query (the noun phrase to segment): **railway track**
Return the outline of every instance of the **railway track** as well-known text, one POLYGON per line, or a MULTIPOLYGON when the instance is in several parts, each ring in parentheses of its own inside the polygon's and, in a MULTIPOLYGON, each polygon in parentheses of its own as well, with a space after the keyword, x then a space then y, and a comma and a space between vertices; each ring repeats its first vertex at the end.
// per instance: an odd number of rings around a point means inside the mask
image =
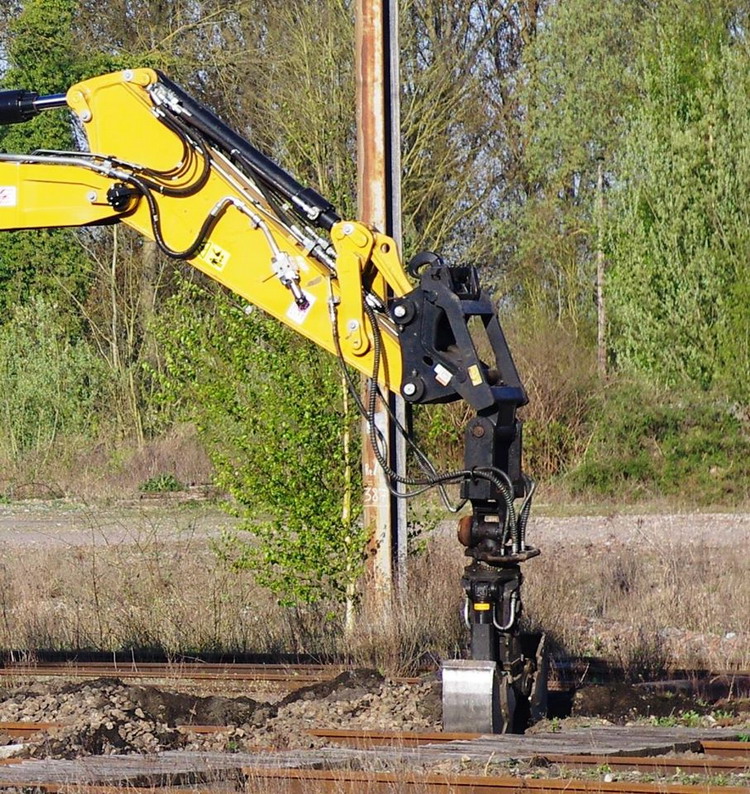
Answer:
MULTIPOLYGON (((704 758, 666 756, 596 755, 545 753, 534 756, 531 763, 543 766, 557 766, 583 768, 599 768, 607 766, 614 770, 673 773, 677 770, 692 771, 701 774, 720 774, 740 772, 750 772, 750 742, 723 740, 718 741, 702 740, 697 743, 696 752, 703 754, 704 758)), ((475 740, 481 738, 480 734, 429 732, 395 732, 351 730, 314 729, 307 732, 312 736, 326 741, 360 749, 370 749, 380 747, 410 747, 475 740)))
POLYGON ((400 773, 347 771, 246 769, 245 773, 250 783, 250 791, 255 785, 258 790, 288 794, 309 794, 314 791, 323 794, 392 794, 399 792, 422 794, 495 794, 501 792, 508 794, 560 794, 591 794, 597 792, 604 794, 749 794, 746 786, 687 785, 659 782, 647 783, 622 781, 612 782, 568 778, 543 780, 525 777, 491 777, 475 775, 413 775, 400 773))
MULTIPOLYGON (((270 763, 257 766, 248 759, 234 767, 232 780, 240 784, 239 791, 269 794, 343 794, 412 792, 416 794, 461 794, 465 792, 547 792, 635 794, 750 794, 750 742, 702 740, 691 755, 602 754, 591 755, 574 752, 539 752, 523 761, 523 772, 511 773, 511 769, 488 761, 485 769, 499 774, 435 774, 398 771, 377 771, 378 747, 396 759, 399 749, 475 742, 480 737, 470 734, 422 733, 400 733, 319 729, 308 732, 313 738, 354 751, 362 751, 376 770, 340 768, 341 764, 310 769, 287 759, 283 763, 293 768, 272 768, 275 753, 263 747, 270 763), (738 781, 740 785, 719 785, 738 781)), ((97 661, 74 663, 70 661, 7 662, 0 669, 0 678, 118 678, 126 680, 266 683, 288 690, 329 681, 348 667, 317 663, 289 664, 211 662, 97 661)), ((226 794, 234 789, 208 782, 188 788, 174 788, 175 777, 166 774, 144 789, 135 777, 127 783, 127 791, 166 794, 197 790, 205 794, 226 794)), ((125 789, 105 783, 73 786, 34 778, 21 787, 58 794, 121 794, 125 789)), ((29 738, 61 728, 60 723, 0 723, 0 734, 29 738)), ((228 725, 183 725, 179 731, 189 734, 211 734, 232 730, 228 725)), ((3 771, 18 767, 18 760, 0 761, 0 790, 17 783, 4 779, 3 771)), ((400 682, 416 683, 417 678, 402 678, 400 682)), ((733 673, 734 681, 748 673, 733 673)), ((187 777, 192 782, 202 779, 197 775, 187 777)), ((482 770, 481 763, 470 768, 482 770)), ((454 758, 461 758, 459 747, 454 758)))
MULTIPOLYGON (((0 662, 0 678, 80 678, 115 677, 125 680, 167 680, 261 682, 295 685, 315 684, 330 679, 352 666, 345 663, 328 662, 324 663, 291 661, 287 663, 267 662, 204 661, 196 658, 159 661, 141 661, 123 657, 106 660, 101 658, 103 654, 82 654, 83 660, 78 659, 79 653, 42 654, 30 661, 20 654, 17 661, 12 654, 0 662), (84 658, 89 655, 100 658, 92 661, 84 658)), ((716 698, 733 695, 750 696, 750 671, 679 670, 668 680, 643 683, 634 686, 653 691, 696 692, 704 696, 711 694, 716 698)), ((551 676, 549 687, 551 691, 564 692, 578 688, 583 683, 605 683, 622 681, 622 673, 603 660, 594 658, 551 659, 551 676)), ((416 683, 417 677, 401 677, 394 680, 405 683, 416 683)), ((423 672, 436 672, 435 662, 424 666, 423 672)))
MULTIPOLYGON (((491 778, 480 776, 436 776, 432 775, 408 776, 391 773, 370 773, 285 770, 277 773, 271 770, 247 770, 248 774, 246 788, 230 789, 223 785, 208 785, 148 787, 106 785, 90 785, 35 782, 29 788, 51 794, 179 794, 229 794, 233 791, 258 792, 265 794, 382 794, 397 794, 402 791, 414 794, 522 794, 558 794, 562 792, 569 794, 747 794, 748 787, 707 785, 622 782, 604 782, 566 779, 562 780, 546 780, 515 778, 491 778)), ((0 781, 0 790, 17 789, 15 785, 4 787, 0 781)))
MULTIPOLYGON (((241 788, 229 788, 225 785, 208 785, 149 787, 69 784, 37 782, 28 787, 51 794, 177 794, 228 794, 233 791, 258 792, 265 794, 391 794, 487 794, 559 794, 563 792, 567 794, 748 794, 748 787, 669 783, 607 782, 594 780, 517 778, 513 777, 490 777, 474 775, 415 775, 396 773, 347 771, 246 769, 241 788)), ((0 790, 5 787, 0 780, 0 790)))
MULTIPOLYGON (((99 663, 73 664, 60 662, 30 665, 26 664, 8 664, 0 669, 0 679, 27 680, 58 679, 84 679, 115 678, 125 681, 144 681, 213 683, 220 682, 255 685, 268 684, 277 689, 291 690, 330 681, 349 668, 343 665, 284 664, 212 664, 184 663, 180 664, 140 663, 129 665, 121 663, 99 663)), ((397 677, 392 679, 397 684, 416 684, 421 680, 417 677, 397 677)))
POLYGON ((38 664, 18 663, 6 663, 0 670, 0 677, 31 678, 91 678, 114 677, 126 680, 170 680, 179 679, 199 681, 235 681, 288 683, 304 685, 330 680, 347 668, 342 665, 302 664, 289 665, 281 664, 241 664, 167 663, 146 662, 142 663, 95 662, 79 664, 67 662, 43 662, 38 664))
MULTIPOLYGON (((406 778, 386 773, 380 773, 339 776, 322 773, 315 775, 310 772, 297 775, 286 773, 274 776, 267 773, 250 778, 249 791, 271 794, 368 794, 396 794, 400 792, 413 792, 418 794, 480 794, 504 791, 508 794, 557 794, 561 792, 574 794, 747 794, 747 787, 682 785, 676 784, 601 783, 584 781, 544 781, 461 776, 433 779, 428 777, 406 778)), ((145 788, 129 786, 125 788, 113 785, 78 785, 39 782, 32 785, 34 791, 42 791, 48 794, 170 794, 231 794, 232 790, 224 786, 215 788, 202 786, 145 788)), ((16 790, 14 785, 0 790, 16 790)))
MULTIPOLYGON (((242 766, 238 771, 249 781, 249 790, 269 792, 282 791, 286 794, 318 792, 325 793, 409 791, 431 794, 435 792, 463 792, 534 791, 543 794, 547 792, 611 792, 615 794, 652 794, 659 791, 668 794, 731 794, 750 791, 750 786, 717 785, 716 781, 729 780, 731 775, 750 783, 750 742, 701 740, 692 755, 608 755, 541 753, 526 760, 524 777, 510 776, 445 775, 386 772, 367 772, 344 769, 318 770, 242 766), (644 773, 659 780, 650 782, 613 779, 627 772, 644 773), (686 785, 674 782, 677 777, 704 778, 709 782, 686 785), (540 781, 533 776, 542 771, 551 776, 540 781), (594 776, 593 780, 575 774, 594 776)), ((399 732, 317 729, 306 732, 313 737, 360 750, 409 748, 480 740, 480 735, 431 732, 399 732)), ((27 738, 62 727, 57 723, 21 723, 0 723, 0 734, 27 738)), ((229 726, 188 725, 181 728, 182 732, 197 734, 232 730, 229 726)), ((64 787, 34 781, 34 786, 45 791, 63 791, 64 787)), ((15 759, 6 759, 0 765, 5 766, 21 763, 15 759)), ((106 787, 93 787, 90 792, 103 791, 106 787)), ((158 792, 165 792, 169 789, 158 785, 158 792)), ((265 747, 265 751, 271 759, 274 753, 265 747)), ((0 789, 5 787, 0 770, 0 789)))
MULTIPOLYGON (((192 682, 197 685, 224 682, 236 685, 268 685, 277 690, 292 690, 329 681, 352 666, 344 664, 328 663, 299 663, 172 661, 167 662, 123 660, 77 662, 72 655, 70 659, 29 661, 15 661, 7 659, 0 665, 0 680, 7 679, 18 681, 65 678, 74 679, 118 678, 125 681, 174 682, 192 682)), ((707 699, 736 696, 750 696, 750 671, 711 672, 707 671, 679 671, 679 677, 635 686, 652 690, 688 693, 707 699)), ((549 685, 550 695, 560 698, 562 712, 582 680, 603 682, 622 679, 603 662, 583 659, 558 662, 559 667, 549 685)), ((400 684, 414 684, 419 682, 419 677, 403 676, 391 679, 400 684)))

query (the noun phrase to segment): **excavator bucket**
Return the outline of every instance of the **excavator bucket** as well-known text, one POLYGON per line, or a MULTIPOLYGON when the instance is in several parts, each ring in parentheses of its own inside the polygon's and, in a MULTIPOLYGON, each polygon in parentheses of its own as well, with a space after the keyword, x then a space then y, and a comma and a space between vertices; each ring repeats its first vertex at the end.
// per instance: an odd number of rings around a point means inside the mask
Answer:
POLYGON ((442 663, 442 685, 443 729, 448 732, 491 734, 523 733, 526 727, 547 716, 548 668, 544 634, 521 634, 521 643, 528 654, 522 675, 514 675, 506 671, 495 661, 469 659, 447 660, 442 663))
POLYGON ((507 732, 507 720, 502 713, 500 693, 505 687, 505 683, 501 681, 497 663, 489 660, 447 660, 442 664, 443 704, 443 731, 450 732, 491 734, 507 732))

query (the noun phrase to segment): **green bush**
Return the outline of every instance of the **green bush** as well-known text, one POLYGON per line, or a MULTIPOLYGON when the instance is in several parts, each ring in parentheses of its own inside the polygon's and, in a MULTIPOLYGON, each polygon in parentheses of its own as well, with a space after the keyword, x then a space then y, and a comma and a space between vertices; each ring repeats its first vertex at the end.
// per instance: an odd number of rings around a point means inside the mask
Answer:
POLYGON ((612 497, 678 497, 691 504, 730 503, 745 500, 750 473, 750 442, 746 420, 733 406, 712 395, 698 391, 660 391, 641 383, 628 382, 615 385, 600 401, 590 444, 581 461, 567 476, 566 481, 576 494, 592 493, 612 497))
POLYGON ((0 329, 0 448, 9 459, 16 460, 29 452, 45 459, 59 438, 66 436, 79 436, 93 438, 97 430, 96 407, 103 391, 104 377, 102 363, 84 340, 72 341, 55 306, 37 297, 25 305, 16 308, 10 320, 0 329))
POLYGON ((209 293, 186 283, 161 317, 158 331, 165 356, 164 398, 180 408, 184 419, 194 421, 216 470, 216 485, 231 495, 252 537, 236 557, 241 566, 252 568, 259 583, 269 586, 285 604, 302 604, 325 598, 347 600, 362 569, 365 535, 359 520, 362 493, 355 414, 344 404, 340 370, 334 358, 258 310, 247 315, 226 292, 209 293))
POLYGON ((185 485, 181 482, 172 474, 160 474, 152 477, 145 481, 140 487, 140 491, 146 493, 163 493, 178 492, 185 489, 185 485))

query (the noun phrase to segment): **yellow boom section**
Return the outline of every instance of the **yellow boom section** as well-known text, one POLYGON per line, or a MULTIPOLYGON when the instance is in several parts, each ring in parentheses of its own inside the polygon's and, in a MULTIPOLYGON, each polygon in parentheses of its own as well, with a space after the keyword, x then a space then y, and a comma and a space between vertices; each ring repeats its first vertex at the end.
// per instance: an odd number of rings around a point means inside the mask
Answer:
POLYGON ((279 215, 255 180, 231 161, 229 156, 207 144, 188 143, 166 120, 159 104, 170 100, 161 92, 158 73, 144 69, 108 74, 76 84, 67 92, 66 102, 83 126, 89 143, 89 153, 42 153, 26 156, 0 155, 0 229, 55 227, 121 222, 176 252, 191 252, 184 259, 214 280, 332 353, 339 351, 346 362, 368 375, 373 375, 375 335, 365 309, 365 295, 377 311, 381 366, 377 377, 381 384, 397 391, 401 385, 402 357, 395 329, 384 309, 387 289, 397 298, 413 288, 404 272, 393 240, 355 221, 341 221, 332 226, 330 256, 312 256, 309 235, 293 228, 279 215), (137 179, 157 186, 146 195, 131 187, 137 179), (118 188, 127 188, 119 206, 112 193, 118 188), (201 245, 190 251, 198 238, 201 245))

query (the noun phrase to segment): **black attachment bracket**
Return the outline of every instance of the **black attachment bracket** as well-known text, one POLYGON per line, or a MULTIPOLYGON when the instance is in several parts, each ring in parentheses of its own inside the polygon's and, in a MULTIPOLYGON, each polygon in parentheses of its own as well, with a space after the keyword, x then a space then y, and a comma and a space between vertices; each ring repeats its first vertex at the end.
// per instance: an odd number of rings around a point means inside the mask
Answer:
POLYGON ((462 398, 479 412, 493 411, 498 404, 507 404, 514 413, 516 407, 526 404, 527 398, 489 296, 480 288, 477 270, 474 266, 449 267, 435 254, 423 251, 410 262, 411 271, 420 272, 420 282, 414 290, 390 302, 390 314, 397 326, 403 355, 403 379, 400 392, 408 402, 419 403, 448 402, 462 398), (495 360, 484 362, 480 357, 471 334, 482 330, 488 343, 486 354, 495 360))

